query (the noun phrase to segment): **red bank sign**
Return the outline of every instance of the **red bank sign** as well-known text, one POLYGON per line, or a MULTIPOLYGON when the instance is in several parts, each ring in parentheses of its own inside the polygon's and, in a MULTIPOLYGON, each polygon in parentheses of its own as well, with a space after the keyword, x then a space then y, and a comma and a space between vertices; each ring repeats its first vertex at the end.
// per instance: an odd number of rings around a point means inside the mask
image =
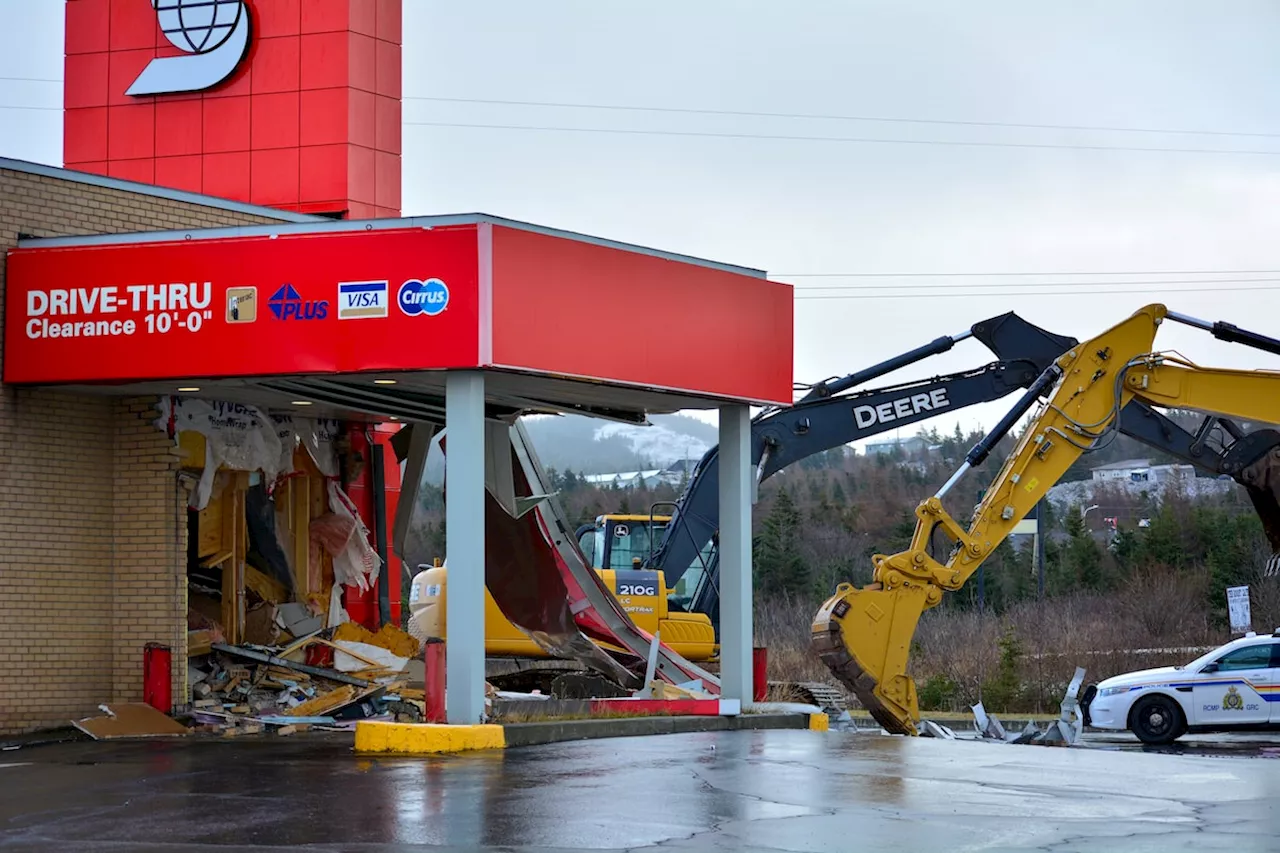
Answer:
POLYGON ((337 214, 350 218, 396 217, 401 209, 401 0, 66 0, 64 164, 71 169, 307 213, 337 214))
POLYGON ((474 367, 479 363, 478 248, 475 226, 196 240, 162 243, 12 250, 8 257, 5 332, 4 382, 41 383, 176 379, 387 370, 474 367))

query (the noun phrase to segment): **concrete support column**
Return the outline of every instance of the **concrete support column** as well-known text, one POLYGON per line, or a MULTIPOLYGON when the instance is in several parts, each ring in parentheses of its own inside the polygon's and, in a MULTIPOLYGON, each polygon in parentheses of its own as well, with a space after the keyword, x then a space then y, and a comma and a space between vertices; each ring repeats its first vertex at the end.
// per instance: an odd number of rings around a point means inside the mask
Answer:
POLYGON ((744 709, 751 704, 753 697, 753 609, 751 526, 751 429, 749 406, 730 405, 719 408, 719 551, 721 594, 720 599, 720 623, 721 699, 740 699, 744 709))
POLYGON ((483 722, 485 673, 484 622, 485 531, 484 376, 478 371, 449 372, 446 381, 446 548, 448 575, 446 614, 447 625, 446 666, 446 715, 450 724, 474 724, 483 722))

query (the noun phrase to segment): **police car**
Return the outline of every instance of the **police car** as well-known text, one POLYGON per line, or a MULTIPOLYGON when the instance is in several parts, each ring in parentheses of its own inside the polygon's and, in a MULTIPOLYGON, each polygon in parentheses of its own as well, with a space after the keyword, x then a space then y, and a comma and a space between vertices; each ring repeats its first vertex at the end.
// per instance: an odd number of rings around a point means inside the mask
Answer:
POLYGON ((1220 647, 1183 666, 1171 666, 1133 672, 1109 678, 1086 690, 1081 702, 1085 725, 1099 730, 1130 730, 1146 744, 1169 744, 1186 733, 1280 728, 1280 628, 1273 635, 1258 636, 1252 633, 1220 647))

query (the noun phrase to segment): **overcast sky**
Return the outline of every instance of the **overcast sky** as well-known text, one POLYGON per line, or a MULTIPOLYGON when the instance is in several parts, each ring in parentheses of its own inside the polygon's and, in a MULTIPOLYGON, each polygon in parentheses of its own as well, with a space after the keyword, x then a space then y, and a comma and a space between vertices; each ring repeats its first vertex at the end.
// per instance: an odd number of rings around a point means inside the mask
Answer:
MULTIPOLYGON (((467 3, 405 0, 404 213, 479 211, 764 269, 797 286, 795 376, 802 381, 846 373, 1009 309, 1056 332, 1087 338, 1148 302, 1280 335, 1280 119, 1280 3, 1149 0, 983 2, 664 0, 632 4, 555 0, 467 3), (1057 277, 815 278, 798 274, 1066 272, 1057 277), (474 100, 682 109, 670 112, 478 103, 474 100), (900 121, 714 115, 708 111, 870 117, 900 121), (1197 131, 1183 134, 1013 127, 1008 124, 1197 131), (1116 147, 1276 153, 1208 153, 1120 150, 1116 147), (592 128, 587 132, 516 128, 592 128)), ((63 4, 57 0, 0 0, 0 78, 61 78, 63 4)), ((61 113, 0 108, 0 155, 61 165, 61 113)), ((1276 359, 1172 326, 1158 341, 1202 363, 1255 367, 1280 366, 1276 359)), ((0 106, 58 107, 58 84, 0 79, 0 106)), ((965 369, 989 361, 989 352, 972 340, 901 378, 965 369)), ((648 304, 636 293, 634 323, 660 335, 661 317, 680 306, 648 304)), ((965 411, 963 426, 992 425, 1007 402, 965 411)))

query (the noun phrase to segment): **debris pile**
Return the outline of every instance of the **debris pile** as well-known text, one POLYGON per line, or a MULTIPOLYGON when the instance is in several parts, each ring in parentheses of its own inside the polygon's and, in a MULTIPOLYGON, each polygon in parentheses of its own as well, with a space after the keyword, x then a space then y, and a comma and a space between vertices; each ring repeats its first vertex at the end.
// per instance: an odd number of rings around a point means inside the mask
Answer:
MULTIPOLYGON (((245 644, 230 645, 213 636, 199 638, 209 650, 187 659, 193 730, 230 737, 268 732, 286 736, 309 729, 336 731, 353 729, 358 720, 420 722, 425 718, 423 672, 418 640, 389 624, 376 633, 348 621, 334 628, 318 630, 283 646, 245 644)), ((192 645, 194 651, 204 652, 204 647, 192 645)))
POLYGON ((1078 692, 1085 674, 1084 668, 1077 668, 1060 706, 1060 717, 1042 729, 1029 720, 1021 732, 1008 732, 1000 722, 986 711, 981 702, 973 706, 976 729, 982 739, 1006 743, 1054 746, 1069 746, 1078 742, 1083 730, 1083 717, 1079 709, 1078 692))

